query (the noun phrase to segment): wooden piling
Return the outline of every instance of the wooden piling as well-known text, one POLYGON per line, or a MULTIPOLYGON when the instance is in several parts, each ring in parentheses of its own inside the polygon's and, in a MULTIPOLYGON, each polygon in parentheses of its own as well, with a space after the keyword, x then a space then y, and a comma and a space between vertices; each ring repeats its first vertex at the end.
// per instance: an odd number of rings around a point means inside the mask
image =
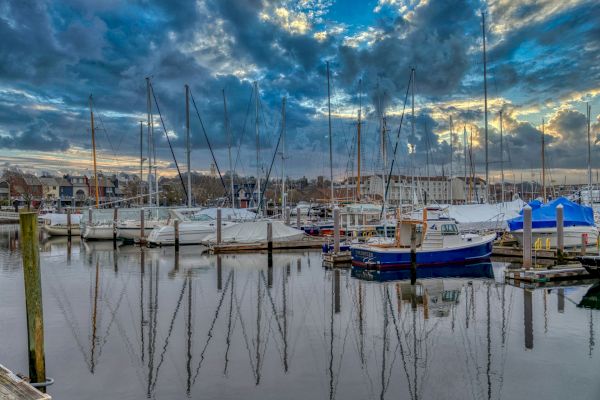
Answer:
POLYGON ((340 215, 339 208, 336 206, 333 211, 334 223, 334 253, 337 254, 340 252, 340 215))
POLYGON ((67 211, 67 232, 68 240, 70 243, 72 235, 71 220, 71 208, 68 208, 67 211))
POLYGON ((560 259, 564 251, 564 208, 562 204, 560 204, 556 207, 557 227, 557 255, 560 259))
POLYGON ((220 206, 218 209, 217 207, 216 224, 217 224, 216 229, 216 243, 217 245, 221 244, 222 240, 222 212, 220 206))
POLYGON ((145 239, 145 215, 143 207, 141 210, 140 208, 140 243, 143 243, 145 239))
POLYGON ((179 252, 179 246, 180 244, 179 239, 180 233, 179 224, 180 220, 176 219, 174 221, 174 238, 175 252, 179 252))
POLYGON ((532 209, 528 204, 523 209, 523 267, 526 269, 531 269, 532 265, 532 209))
POLYGON ((290 217, 291 211, 289 206, 285 208, 285 224, 288 226, 290 226, 290 217))
POLYGON ((411 234, 410 238, 411 248, 410 254, 411 266, 411 284, 415 284, 416 282, 417 271, 416 258, 416 225, 412 224, 411 227, 411 234))
POLYGON ((20 227, 21 237, 20 241, 23 266, 23 270, 25 289, 27 321, 28 339, 29 371, 31 382, 36 383, 41 383, 46 382, 44 342, 43 310, 40 265, 39 254, 37 224, 37 213, 33 212, 20 213, 20 227))
POLYGON ((296 210, 296 228, 299 229, 301 228, 301 214, 300 207, 297 207, 296 210))
POLYGON ((269 253, 272 253, 273 247, 273 234, 272 225, 271 221, 268 221, 267 224, 267 248, 269 253))
POLYGON ((587 245, 587 234, 583 233, 582 232, 581 239, 581 253, 580 251, 581 256, 585 256, 586 255, 587 245))
POLYGON ((117 231, 118 211, 118 207, 115 206, 113 210, 113 249, 116 248, 117 235, 117 231))

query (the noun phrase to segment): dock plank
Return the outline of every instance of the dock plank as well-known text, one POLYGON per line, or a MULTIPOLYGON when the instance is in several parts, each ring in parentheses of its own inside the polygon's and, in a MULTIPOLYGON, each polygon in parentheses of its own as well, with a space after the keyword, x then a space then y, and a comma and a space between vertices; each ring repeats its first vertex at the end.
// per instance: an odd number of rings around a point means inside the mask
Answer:
POLYGON ((41 392, 19 377, 2 365, 0 363, 0 399, 7 400, 50 400, 51 396, 41 392))

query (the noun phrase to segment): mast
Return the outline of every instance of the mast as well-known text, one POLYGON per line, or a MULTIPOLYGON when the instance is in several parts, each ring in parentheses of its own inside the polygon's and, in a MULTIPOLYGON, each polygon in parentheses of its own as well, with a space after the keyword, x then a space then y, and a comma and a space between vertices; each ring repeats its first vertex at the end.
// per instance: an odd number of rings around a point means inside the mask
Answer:
POLYGON ((235 208, 234 183, 234 174, 232 160, 231 150, 232 140, 228 117, 227 105, 225 91, 224 89, 222 90, 224 109, 224 124, 225 132, 227 136, 228 140, 228 157, 229 161, 230 181, 230 195, 231 207, 235 208))
POLYGON ((142 205, 144 201, 143 198, 143 191, 144 193, 143 186, 143 122, 144 121, 140 120, 140 177, 139 196, 140 196, 139 200, 139 204, 142 205))
POLYGON ((334 202, 334 197, 333 174, 333 163, 332 142, 332 138, 331 115, 331 109, 330 86, 330 73, 329 62, 327 62, 327 83, 328 105, 328 125, 329 147, 329 152, 330 174, 331 198, 331 205, 333 208, 334 202))
POLYGON ((91 93, 89 97, 89 102, 91 121, 91 136, 92 142, 93 160, 94 176, 95 194, 95 198, 96 208, 99 208, 99 196, 98 187, 97 164, 96 157, 95 134, 94 118, 93 109, 93 101, 91 93))
POLYGON ((187 188, 188 200, 187 198, 188 207, 191 208, 192 206, 192 198, 191 175, 191 151, 190 128, 189 103, 189 87, 186 83, 185 87, 185 91, 186 119, 186 146, 187 168, 187 188))
POLYGON ((481 15, 482 17, 482 25, 483 47, 483 55, 484 89, 484 109, 485 131, 485 168, 486 190, 486 201, 489 201, 489 173, 488 150, 488 119, 487 96, 487 68, 486 47, 485 24, 485 15, 482 11, 481 15))
POLYGON ((362 102, 362 78, 359 81, 359 109, 358 113, 357 136, 357 178, 356 189, 357 201, 361 201, 361 124, 362 102))
POLYGON ((587 163, 588 173, 588 188, 589 202, 590 206, 593 202, 592 185, 592 179, 591 156, 591 144, 590 129, 591 107, 588 102, 586 104, 587 118, 587 131, 588 159, 587 163))
POLYGON ((258 192, 257 193, 257 212, 259 216, 263 213, 258 208, 261 203, 260 199, 261 195, 260 169, 260 150, 259 127, 259 102, 258 85, 257 81, 254 82, 255 102, 255 125, 256 147, 256 161, 257 165, 256 182, 258 192))
POLYGON ((542 119, 542 125, 541 144, 542 148, 541 149, 542 171, 542 190, 543 202, 547 201, 546 200, 546 190, 545 169, 545 140, 544 123, 544 119, 542 119))
POLYGON ((150 87, 150 78, 146 76, 147 96, 147 126, 148 148, 148 194, 149 196, 148 205, 152 207, 153 201, 152 193, 153 185, 151 180, 152 172, 152 146, 153 142, 152 123, 152 109, 150 87))
POLYGON ((467 196, 467 190, 466 190, 468 182, 467 175, 468 175, 467 168, 467 136, 466 125, 464 125, 463 132, 463 142, 464 164, 464 176, 465 180, 464 185, 465 201, 465 205, 468 201, 467 196))
POLYGON ((286 187, 285 156, 285 143, 286 121, 286 97, 284 96, 282 100, 282 131, 281 140, 282 150, 281 154, 282 162, 282 195, 281 193, 282 199, 282 217, 284 217, 286 211, 287 201, 286 187))
POLYGON ((453 171, 453 154, 454 150, 453 143, 454 142, 453 137, 453 123, 452 116, 450 116, 450 161, 449 182, 449 204, 453 204, 453 189, 452 185, 453 171))
POLYGON ((501 170, 501 195, 502 203, 506 202, 505 201, 505 192, 504 188, 505 184, 504 170, 503 163, 503 155, 504 157, 503 148, 503 112, 501 109, 499 113, 500 123, 500 150, 501 158, 500 162, 501 170))
MULTIPOLYGON (((414 90, 415 68, 411 68, 412 77, 411 82, 412 82, 411 89, 411 101, 412 111, 411 126, 411 130, 412 138, 416 137, 415 136, 415 109, 414 90)), ((411 177, 412 197, 413 207, 414 205, 415 196, 414 179, 415 181, 414 172, 414 164, 411 169, 411 177)), ((412 154, 412 160, 414 160, 415 154, 415 148, 413 143, 412 154)))

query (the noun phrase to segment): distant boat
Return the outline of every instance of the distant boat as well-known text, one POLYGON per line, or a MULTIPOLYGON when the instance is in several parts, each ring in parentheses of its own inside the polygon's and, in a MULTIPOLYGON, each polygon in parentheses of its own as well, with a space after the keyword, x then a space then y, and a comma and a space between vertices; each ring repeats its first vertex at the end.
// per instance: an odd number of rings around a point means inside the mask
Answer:
MULTIPOLYGON (((595 226, 593 208, 577 204, 563 197, 561 197, 547 204, 543 204, 537 200, 530 203, 532 209, 532 247, 537 242, 545 247, 548 240, 551 248, 557 248, 557 235, 556 208, 559 204, 563 206, 563 217, 564 247, 569 248, 582 246, 582 235, 588 244, 593 244, 597 242, 598 238, 598 230, 595 226)), ((509 231, 516 239, 522 247, 523 241, 523 216, 521 210, 521 216, 508 220, 509 231)))
MULTIPOLYGON (((222 243, 242 243, 246 244, 255 243, 263 243, 267 241, 267 226, 268 220, 259 220, 261 221, 242 222, 232 226, 225 226, 222 230, 222 243)), ((307 236, 304 231, 285 225, 282 221, 274 220, 271 221, 272 229, 272 238, 273 242, 283 242, 288 241, 301 240, 307 236)), ((216 232, 205 237, 202 243, 208 245, 216 243, 216 232)))
MULTIPOLYGON (((50 236, 67 236, 68 234, 67 214, 61 214, 53 213, 51 214, 46 214, 40 217, 42 219, 43 223, 42 229, 50 236)), ((71 214, 71 234, 75 236, 80 235, 80 224, 81 214, 71 214)))
POLYGON ((493 242, 496 237, 495 233, 486 235, 472 234, 461 234, 455 221, 451 219, 441 218, 429 219, 425 217, 423 221, 415 220, 403 220, 398 223, 399 231, 394 245, 354 245, 350 247, 353 266, 376 269, 405 268, 410 268, 411 260, 410 238, 412 225, 416 225, 417 237, 416 262, 418 267, 454 264, 466 264, 487 260, 491 256, 493 242))

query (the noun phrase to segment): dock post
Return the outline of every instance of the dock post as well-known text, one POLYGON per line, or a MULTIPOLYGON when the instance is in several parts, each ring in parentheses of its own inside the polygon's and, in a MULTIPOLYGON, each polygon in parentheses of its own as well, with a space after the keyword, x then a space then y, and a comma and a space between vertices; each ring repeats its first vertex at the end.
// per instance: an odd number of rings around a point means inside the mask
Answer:
POLYGON ((220 207, 218 209, 217 207, 216 222, 217 226, 216 227, 216 244, 220 246, 222 239, 222 211, 220 207))
POLYGON ((71 208, 68 208, 67 211, 67 232, 68 240, 70 243, 72 234, 71 221, 71 208))
POLYGON ((289 206, 288 205, 285 209, 285 224, 288 226, 290 226, 290 217, 291 211, 289 206))
POLYGON ((179 244, 180 246, 179 237, 180 233, 179 226, 179 219, 175 219, 174 222, 174 239, 175 251, 176 253, 179 252, 179 244))
POLYGON ((42 383, 46 381, 44 343, 43 306, 38 242, 37 221, 37 213, 33 212, 20 213, 20 227, 21 237, 20 242, 23 265, 23 270, 25 290, 28 338, 29 375, 32 383, 42 383))
POLYGON ((532 266, 532 250, 531 252, 532 244, 532 208, 527 204, 523 209, 523 267, 526 269, 530 269, 532 266))
POLYGON ((88 210, 88 224, 91 225, 93 220, 93 211, 91 207, 89 207, 88 210))
POLYGON ((113 249, 116 249, 117 231, 118 210, 118 207, 115 206, 114 208, 113 215, 113 249))
POLYGON ((141 244, 144 240, 145 236, 145 220, 144 222, 145 217, 144 208, 140 209, 140 242, 141 244))
POLYGON ((340 217, 339 208, 336 206, 333 211, 334 223, 334 253, 337 254, 340 252, 340 217))
POLYGON ((582 232, 581 239, 581 256, 585 256, 586 255, 587 245, 587 234, 583 233, 582 232))
POLYGON ((557 256, 560 261, 563 257, 564 247, 564 208, 562 204, 560 204, 556 207, 557 229, 557 256))
POLYGON ((336 268, 334 271, 334 311, 336 314, 340 313, 341 309, 340 298, 340 270, 336 268))
POLYGON ((417 271, 416 258, 416 227, 413 223, 411 226, 411 234, 410 238, 411 248, 410 254, 411 266, 411 285, 414 285, 416 282, 417 271))
POLYGON ((299 229, 301 228, 301 220, 300 207, 296 207, 296 228, 299 229))

